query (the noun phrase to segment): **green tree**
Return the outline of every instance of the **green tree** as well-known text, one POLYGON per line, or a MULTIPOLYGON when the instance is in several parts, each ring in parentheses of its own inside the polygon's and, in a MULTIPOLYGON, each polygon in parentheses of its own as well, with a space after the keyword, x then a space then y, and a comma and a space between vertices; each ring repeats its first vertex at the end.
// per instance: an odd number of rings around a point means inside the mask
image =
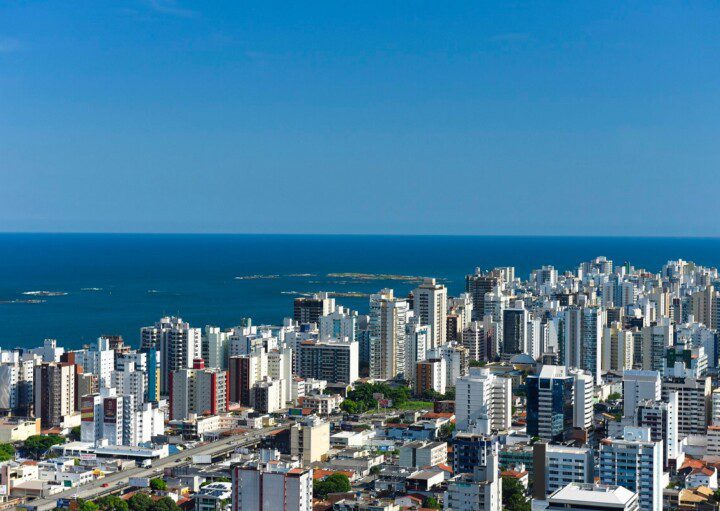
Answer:
POLYGON ((144 493, 139 493, 132 495, 128 501, 128 504, 131 511, 150 511, 153 504, 152 498, 148 495, 144 493))
POLYGON ((150 488, 155 491, 166 491, 167 489, 167 484, 163 479, 159 478, 154 478, 150 480, 149 485, 150 483, 150 488))
POLYGON ((611 393, 608 397, 608 401, 616 401, 621 399, 622 397, 623 396, 619 393, 615 392, 613 393, 611 393))
POLYGON ((482 367, 486 365, 486 362, 484 361, 472 360, 469 362, 469 366, 472 367, 482 367))
POLYGON ((8 443, 4 444, 0 444, 0 462, 8 461, 14 458, 15 453, 15 449, 13 444, 8 443))
POLYGON ((95 502, 98 506, 100 511, 129 511, 129 507, 128 502, 115 495, 109 495, 95 500, 95 502))
POLYGON ((99 507, 96 503, 82 499, 77 499, 77 511, 98 511, 99 507))
POLYGON ((169 497, 164 497, 154 502, 150 510, 151 511, 179 511, 180 507, 169 497))
POLYGON ((328 494, 346 492, 350 491, 351 487, 349 479, 345 474, 335 473, 322 480, 315 480, 313 483, 313 493, 315 497, 322 499, 326 498, 328 494))
POLYGON ((451 422, 446 422, 448 423, 443 424, 440 429, 438 435, 438 439, 445 441, 451 439, 452 435, 455 430, 455 424, 451 422))
POLYGON ((81 437, 81 428, 80 426, 76 426, 71 429, 69 436, 70 440, 75 441, 80 441, 81 437))
POLYGON ((33 435, 26 439, 23 445, 25 452, 36 459, 38 459, 54 445, 64 444, 65 440, 64 437, 57 435, 33 435))
POLYGON ((436 498, 431 496, 426 499, 424 505, 425 508, 436 509, 442 509, 442 505, 436 498))
POLYGON ((531 504, 525 495, 525 488, 517 479, 508 477, 502 477, 502 495, 503 507, 508 511, 531 511, 531 504))

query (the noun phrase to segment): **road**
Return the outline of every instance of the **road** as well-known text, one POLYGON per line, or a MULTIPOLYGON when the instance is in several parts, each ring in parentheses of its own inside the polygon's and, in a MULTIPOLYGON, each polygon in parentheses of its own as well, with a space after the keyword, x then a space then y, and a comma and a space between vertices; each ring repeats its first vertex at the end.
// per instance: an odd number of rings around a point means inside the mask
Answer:
POLYGON ((27 502, 23 507, 37 511, 48 511, 56 508, 56 501, 61 498, 71 499, 76 497, 87 500, 95 499, 110 493, 117 492, 127 487, 129 477, 152 478, 162 474, 165 468, 174 467, 179 467, 189 464, 185 459, 194 455, 208 454, 215 455, 225 452, 230 452, 235 449, 257 443, 259 439, 282 426, 277 426, 256 430, 251 430, 245 435, 238 435, 225 438, 185 450, 179 453, 154 461, 151 467, 139 467, 114 473, 85 485, 70 489, 54 494, 50 497, 27 502), (110 486, 103 487, 104 483, 110 486))

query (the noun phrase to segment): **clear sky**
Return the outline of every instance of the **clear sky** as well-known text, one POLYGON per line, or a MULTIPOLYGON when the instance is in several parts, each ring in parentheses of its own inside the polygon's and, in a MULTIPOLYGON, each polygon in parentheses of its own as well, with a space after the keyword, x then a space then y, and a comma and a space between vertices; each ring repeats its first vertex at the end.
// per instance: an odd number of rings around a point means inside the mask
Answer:
POLYGON ((407 1, 264 2, 165 0, 105 0, 36 2, 6 0, 0 3, 0 231, 379 233, 657 235, 720 235, 720 10, 716 1, 425 2, 407 1))

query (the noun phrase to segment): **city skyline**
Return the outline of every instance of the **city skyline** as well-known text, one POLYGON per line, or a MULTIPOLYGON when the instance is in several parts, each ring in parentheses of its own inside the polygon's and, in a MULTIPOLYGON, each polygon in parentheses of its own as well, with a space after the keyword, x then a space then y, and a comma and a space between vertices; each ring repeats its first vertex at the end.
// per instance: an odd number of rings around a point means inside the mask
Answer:
POLYGON ((717 101, 719 32, 713 27, 719 8, 712 3, 680 4, 482 4, 388 6, 384 4, 299 6, 290 4, 207 5, 192 1, 136 0, 114 5, 70 3, 48 7, 26 2, 0 6, 0 96, 0 155, 0 231, 107 232, 442 234, 719 236, 714 189, 720 186, 717 101))

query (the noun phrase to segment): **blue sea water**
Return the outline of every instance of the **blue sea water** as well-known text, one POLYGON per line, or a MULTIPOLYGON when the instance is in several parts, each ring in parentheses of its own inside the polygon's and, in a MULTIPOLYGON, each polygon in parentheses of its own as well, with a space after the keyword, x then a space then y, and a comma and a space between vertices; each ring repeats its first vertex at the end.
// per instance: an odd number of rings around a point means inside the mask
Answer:
MULTIPOLYGON (((335 291, 370 294, 384 287, 393 287, 397 294, 405 294, 415 286, 407 281, 357 280, 327 276, 331 273, 379 273, 443 278, 452 295, 464 291, 464 276, 478 266, 485 269, 497 266, 516 266, 516 275, 526 278, 532 269, 550 263, 560 270, 573 269, 581 262, 602 254, 619 264, 626 261, 655 272, 668 260, 680 258, 711 266, 720 265, 720 238, 493 237, 479 236, 204 235, 52 234, 0 234, 0 348, 37 346, 48 336, 71 348, 79 347, 103 334, 119 334, 136 346, 140 327, 151 324, 164 314, 178 314, 195 326, 214 325, 229 327, 250 316, 256 324, 279 324, 284 316, 292 315, 293 292, 335 291), (22 294, 29 291, 51 291, 67 293, 59 296, 32 296, 22 294), (254 275, 278 277, 241 279, 234 277, 254 275), (29 299, 40 299, 43 303, 19 303, 29 299)), ((336 302, 366 313, 367 297, 344 297, 336 302)))

